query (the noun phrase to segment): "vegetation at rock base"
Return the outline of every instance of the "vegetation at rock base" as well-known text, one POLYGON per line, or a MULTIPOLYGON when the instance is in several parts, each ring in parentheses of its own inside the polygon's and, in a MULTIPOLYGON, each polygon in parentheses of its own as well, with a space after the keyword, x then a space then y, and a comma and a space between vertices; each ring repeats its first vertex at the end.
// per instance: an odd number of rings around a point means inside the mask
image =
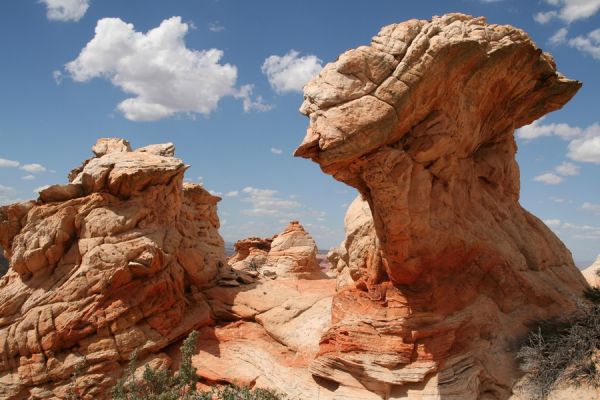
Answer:
POLYGON ((196 347, 198 332, 194 331, 184 340, 181 348, 182 360, 179 370, 173 375, 167 370, 156 370, 146 364, 141 379, 136 379, 135 375, 137 359, 137 351, 132 354, 128 367, 123 378, 111 389, 112 400, 217 400, 281 400, 282 396, 263 389, 252 389, 236 386, 228 386, 216 387, 208 391, 199 391, 195 388, 199 380, 191 361, 192 356, 196 347))
POLYGON ((522 346, 517 356, 521 363, 520 367, 526 374, 524 380, 518 389, 533 399, 546 399, 550 392, 562 384, 580 385, 584 384, 594 387, 600 387, 600 320, 600 291, 594 289, 586 291, 585 296, 591 302, 581 303, 577 311, 572 318, 565 322, 547 321, 543 323, 535 330, 531 332, 526 343, 522 346))

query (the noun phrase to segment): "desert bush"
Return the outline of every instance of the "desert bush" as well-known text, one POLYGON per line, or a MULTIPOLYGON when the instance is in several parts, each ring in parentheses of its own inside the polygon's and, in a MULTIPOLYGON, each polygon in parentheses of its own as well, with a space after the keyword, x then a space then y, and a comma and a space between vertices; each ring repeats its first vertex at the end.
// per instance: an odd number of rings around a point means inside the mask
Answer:
POLYGON ((546 399, 549 393, 562 383, 576 385, 585 384, 595 387, 600 387, 600 371, 597 366, 600 352, 600 302, 580 303, 578 310, 571 319, 565 322, 547 321, 540 324, 535 330, 531 332, 526 343, 522 346, 517 356, 521 363, 520 367, 526 374, 520 388, 521 391, 536 399, 546 399))
POLYGON ((146 364, 141 379, 136 379, 135 375, 138 352, 134 351, 130 357, 130 361, 122 379, 111 389, 112 400, 217 400, 278 400, 284 398, 267 390, 259 389, 251 390, 247 388, 231 385, 216 387, 208 391, 201 392, 197 390, 196 385, 199 379, 193 366, 191 360, 197 344, 198 332, 193 331, 184 341, 180 349, 182 357, 181 367, 173 376, 168 370, 156 370, 146 364))

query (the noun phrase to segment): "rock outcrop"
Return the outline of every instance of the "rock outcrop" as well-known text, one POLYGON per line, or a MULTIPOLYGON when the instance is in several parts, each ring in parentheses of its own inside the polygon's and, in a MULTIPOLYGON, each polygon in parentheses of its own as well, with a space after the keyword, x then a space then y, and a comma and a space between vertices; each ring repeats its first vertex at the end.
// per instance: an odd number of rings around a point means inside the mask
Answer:
POLYGON ((584 270, 582 272, 585 278, 590 286, 600 288, 600 254, 594 263, 590 266, 584 270))
POLYGON ((250 237, 248 238, 239 240, 234 244, 235 254, 228 259, 228 262, 234 270, 257 271, 265 264, 274 238, 268 238, 250 237))
POLYGON ((550 55, 541 51, 523 31, 509 26, 487 24, 485 19, 453 13, 428 21, 413 20, 384 27, 369 45, 347 51, 305 86, 301 111, 311 119, 305 139, 294 154, 317 161, 323 171, 358 190, 371 209, 379 253, 348 267, 356 284, 338 292, 333 299, 332 324, 321 338, 319 352, 309 371, 342 387, 363 386, 385 398, 455 399, 508 399, 518 373, 514 350, 515 341, 529 332, 529 322, 567 314, 587 285, 574 264, 570 252, 544 224, 519 205, 519 170, 515 158, 514 130, 562 107, 582 85, 559 74, 550 55))
POLYGON ((253 237, 241 240, 235 243, 236 253, 228 261, 234 270, 253 271, 259 272, 262 276, 273 279, 277 278, 288 279, 320 279, 325 278, 316 257, 318 249, 315 241, 298 221, 291 221, 283 232, 270 238, 261 238, 253 237))
POLYGON ((118 139, 102 139, 94 147, 95 156, 70 175, 71 183, 44 188, 36 202, 20 203, 0 208, 0 243, 11 266, 0 282, 0 397, 4 399, 65 398, 73 372, 84 356, 87 366, 75 383, 83 398, 105 397, 134 350, 139 348, 141 360, 167 366, 170 362, 162 350, 194 329, 215 324, 202 290, 213 286, 226 262, 216 209, 219 199, 197 185, 183 183, 185 164, 173 156, 173 144, 151 146, 133 152, 127 142, 118 139))

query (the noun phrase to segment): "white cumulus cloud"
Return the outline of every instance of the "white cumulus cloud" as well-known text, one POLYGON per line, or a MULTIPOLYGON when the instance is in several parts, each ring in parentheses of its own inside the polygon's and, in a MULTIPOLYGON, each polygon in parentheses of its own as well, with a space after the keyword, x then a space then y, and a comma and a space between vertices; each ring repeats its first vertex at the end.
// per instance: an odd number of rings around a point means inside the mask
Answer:
POLYGON ((557 8, 558 9, 536 13, 534 19, 539 23, 546 23, 555 18, 558 18, 567 23, 589 18, 595 14, 600 10, 600 0, 546 0, 546 3, 557 8))
POLYGON ((47 6, 47 17, 49 20, 60 21, 79 21, 84 16, 90 5, 90 0, 41 0, 39 1, 47 6))
POLYGON ((274 154, 279 155, 283 153, 283 150, 278 148, 271 147, 270 151, 274 154))
POLYGON ((298 91, 302 91, 303 87, 309 80, 320 72, 322 68, 322 61, 314 55, 308 55, 300 57, 300 53, 295 50, 291 50, 283 56, 273 55, 266 58, 262 66, 262 71, 267 77, 272 88, 278 93, 298 91))
POLYGON ((238 197, 239 195, 239 191, 235 190, 237 191, 230 191, 225 194, 225 197, 238 197))
POLYGON ((226 96, 232 96, 244 99, 244 109, 260 109, 260 99, 254 102, 250 99, 251 86, 236 89, 237 69, 234 65, 220 63, 224 53, 220 49, 195 50, 187 48, 184 39, 190 27, 179 17, 172 17, 161 22, 159 26, 145 33, 136 31, 133 24, 129 24, 118 18, 105 18, 98 21, 95 30, 95 35, 81 51, 77 58, 66 65, 66 70, 75 81, 84 82, 94 78, 105 78, 132 97, 125 99, 117 107, 127 119, 138 121, 153 121, 172 116, 179 113, 208 115, 217 109, 219 101, 226 96))
POLYGON ((534 181, 541 182, 547 184, 555 185, 560 183, 564 181, 562 177, 551 172, 548 172, 534 177, 534 181))

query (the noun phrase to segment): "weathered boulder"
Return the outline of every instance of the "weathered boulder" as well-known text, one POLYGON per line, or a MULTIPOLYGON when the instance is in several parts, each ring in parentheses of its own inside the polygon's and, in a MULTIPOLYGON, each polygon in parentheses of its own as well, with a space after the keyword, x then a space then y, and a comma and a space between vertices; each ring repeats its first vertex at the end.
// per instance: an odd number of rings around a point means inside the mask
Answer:
POLYGON ((226 263, 216 210, 218 199, 196 184, 183 184, 184 163, 171 155, 172 145, 153 147, 144 151, 131 151, 127 142, 119 139, 103 139, 94 146, 95 157, 89 160, 73 175, 71 184, 51 187, 42 191, 37 202, 20 203, 0 208, 0 243, 11 265, 8 273, 0 279, 0 396, 5 399, 66 397, 73 371, 84 356, 88 366, 76 382, 82 398, 104 397, 135 349, 139 349, 142 360, 168 365, 168 360, 156 361, 161 349, 187 335, 192 329, 215 323, 201 289, 213 286, 226 263))
POLYGON ((590 286, 600 288, 600 254, 594 263, 584 270, 582 272, 585 278, 590 286))
POLYGON ((274 238, 263 270, 269 269, 279 278, 283 278, 306 279, 323 277, 316 257, 318 249, 315 241, 298 221, 292 221, 288 225, 282 232, 274 238))
POLYGON ((331 250, 328 254, 328 259, 337 273, 337 285, 338 289, 348 286, 354 286, 356 282, 366 277, 369 271, 376 271, 369 265, 380 262, 380 251, 379 246, 370 209, 368 204, 359 194, 350 205, 347 211, 344 219, 345 237, 340 246, 331 250))
POLYGON ((515 341, 527 334, 531 321, 566 315, 575 305, 576 299, 587 286, 566 247, 542 222, 519 205, 519 170, 515 158, 514 130, 562 107, 582 85, 559 74, 550 55, 541 51, 524 32, 511 26, 486 24, 486 19, 451 13, 428 21, 416 20, 385 26, 369 45, 345 52, 305 86, 305 100, 300 110, 311 119, 305 139, 294 154, 317 161, 323 171, 356 188, 368 204, 372 214, 379 254, 348 268, 357 284, 337 292, 333 300, 332 324, 321 339, 319 354, 311 364, 311 373, 344 386, 359 383, 385 398, 413 398, 508 399, 518 373, 514 350, 515 341))
POLYGON ((261 238, 253 237, 241 240, 235 243, 236 253, 228 261, 234 270, 257 271, 264 277, 272 279, 278 278, 289 279, 322 279, 326 276, 321 270, 317 257, 318 248, 315 241, 298 221, 291 221, 281 233, 270 238, 261 238))
POLYGON ((234 244, 235 254, 228 259, 228 262, 234 270, 256 271, 266 263, 268 254, 271 248, 271 243, 273 242, 273 238, 268 238, 250 237, 248 238, 239 240, 234 244))

